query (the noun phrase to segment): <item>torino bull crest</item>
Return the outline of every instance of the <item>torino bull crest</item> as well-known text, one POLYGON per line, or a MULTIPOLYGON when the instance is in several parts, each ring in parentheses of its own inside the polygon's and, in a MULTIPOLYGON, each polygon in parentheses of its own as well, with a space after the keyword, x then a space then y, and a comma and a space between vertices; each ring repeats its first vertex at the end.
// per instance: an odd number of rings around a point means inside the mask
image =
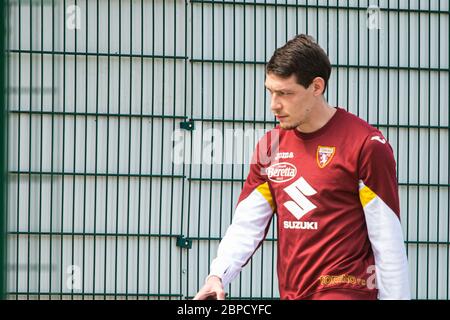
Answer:
POLYGON ((317 163, 320 168, 323 168, 328 165, 331 161, 335 153, 336 148, 334 147, 322 146, 318 146, 317 153, 317 163))

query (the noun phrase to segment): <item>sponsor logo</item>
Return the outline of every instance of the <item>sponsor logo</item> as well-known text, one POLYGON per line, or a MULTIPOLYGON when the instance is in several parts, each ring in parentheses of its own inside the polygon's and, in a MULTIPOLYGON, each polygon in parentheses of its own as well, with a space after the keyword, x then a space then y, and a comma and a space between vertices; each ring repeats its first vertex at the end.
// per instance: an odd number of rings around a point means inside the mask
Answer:
POLYGON ((294 157, 294 156, 293 152, 280 152, 276 154, 275 160, 284 159, 289 159, 294 157))
POLYGON ((366 286, 366 280, 359 278, 356 277, 352 275, 343 274, 341 275, 336 276, 326 275, 322 275, 319 277, 320 285, 325 286, 331 286, 339 284, 350 284, 355 285, 366 286))
POLYGON ((285 229, 292 229, 311 230, 317 230, 318 228, 318 222, 314 222, 294 221, 284 221, 283 224, 285 229))
POLYGON ((321 168, 323 168, 330 163, 335 153, 336 147, 322 146, 319 145, 317 151, 316 157, 318 166, 321 168))
POLYGON ((371 136, 371 141, 374 140, 375 140, 383 144, 387 143, 386 142, 386 139, 383 138, 379 136, 373 136, 372 138, 371 136))
POLYGON ((293 216, 299 221, 305 214, 316 208, 316 205, 310 201, 307 197, 315 194, 318 192, 302 177, 301 177, 283 190, 289 195, 292 200, 291 201, 287 201, 283 204, 293 216))
POLYGON ((289 181, 295 177, 297 173, 297 170, 295 166, 291 164, 286 162, 281 162, 283 163, 279 163, 271 165, 270 167, 266 169, 266 173, 270 181, 278 183, 285 182, 289 181))

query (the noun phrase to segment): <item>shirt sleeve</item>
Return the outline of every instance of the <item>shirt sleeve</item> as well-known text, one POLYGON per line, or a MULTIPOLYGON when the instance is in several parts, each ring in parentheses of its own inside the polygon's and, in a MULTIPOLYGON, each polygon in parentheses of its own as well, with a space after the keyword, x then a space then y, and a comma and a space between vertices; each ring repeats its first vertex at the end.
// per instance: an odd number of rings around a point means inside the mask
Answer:
POLYGON ((391 146, 379 131, 375 131, 366 138, 362 149, 359 160, 359 194, 365 217, 369 236, 375 260, 376 281, 380 299, 410 299, 409 271, 400 219, 398 188, 396 177, 396 164, 391 146))
POLYGON ((214 275, 220 277, 224 286, 228 285, 240 272, 263 241, 267 233, 275 208, 270 189, 266 178, 264 166, 261 163, 259 155, 264 154, 264 148, 260 141, 257 146, 252 159, 250 170, 239 198, 232 221, 218 247, 217 257, 213 260, 210 266, 210 273, 208 277, 214 275))

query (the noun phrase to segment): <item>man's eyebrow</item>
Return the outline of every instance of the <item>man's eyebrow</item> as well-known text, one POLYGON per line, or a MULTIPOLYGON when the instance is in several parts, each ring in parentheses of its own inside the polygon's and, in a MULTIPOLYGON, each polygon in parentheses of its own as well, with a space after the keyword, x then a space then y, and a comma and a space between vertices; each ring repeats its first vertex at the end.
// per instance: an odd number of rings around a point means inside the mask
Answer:
POLYGON ((287 88, 275 89, 271 89, 273 88, 267 87, 265 84, 265 88, 270 91, 277 92, 288 92, 292 91, 291 89, 287 88))

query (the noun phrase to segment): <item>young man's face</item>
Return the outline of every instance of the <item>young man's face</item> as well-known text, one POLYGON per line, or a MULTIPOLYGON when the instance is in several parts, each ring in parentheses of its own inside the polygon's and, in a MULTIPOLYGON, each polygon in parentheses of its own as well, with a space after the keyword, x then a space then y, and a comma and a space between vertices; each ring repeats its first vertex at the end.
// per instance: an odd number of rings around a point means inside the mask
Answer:
POLYGON ((265 85, 271 96, 271 110, 280 122, 280 127, 284 129, 294 129, 307 122, 308 122, 314 96, 313 91, 313 87, 311 84, 307 89, 297 83, 295 74, 287 78, 282 78, 270 73, 266 75, 265 85))

